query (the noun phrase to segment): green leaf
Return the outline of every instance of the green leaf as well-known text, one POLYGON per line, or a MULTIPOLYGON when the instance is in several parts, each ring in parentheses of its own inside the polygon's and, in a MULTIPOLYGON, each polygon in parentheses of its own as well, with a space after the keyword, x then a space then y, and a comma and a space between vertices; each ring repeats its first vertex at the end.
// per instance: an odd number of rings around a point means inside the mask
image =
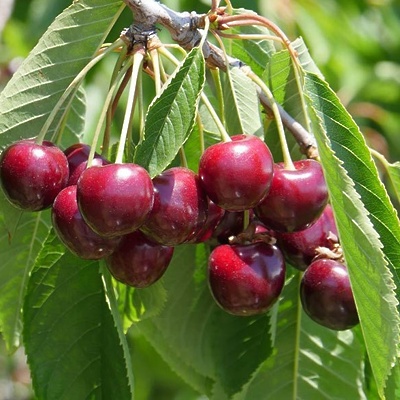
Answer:
POLYGON ((240 68, 235 67, 228 70, 224 82, 225 118, 228 132, 233 135, 236 134, 251 134, 263 137, 264 133, 261 118, 260 107, 255 84, 244 73, 240 68))
MULTIPOLYGON (((270 57, 275 53, 275 48, 273 40, 267 39, 238 40, 226 39, 224 41, 226 49, 229 55, 238 59, 252 68, 252 69, 257 75, 262 76, 270 57)), ((235 27, 229 30, 229 33, 236 34, 242 34, 263 35, 270 36, 271 34, 269 30, 261 26, 243 26, 241 27, 235 27)), ((238 9, 233 10, 233 14, 255 14, 253 10, 238 9)))
MULTIPOLYGON (((121 1, 97 0, 83 0, 75 2, 56 19, 0 94, 0 150, 19 139, 32 137, 38 134, 47 117, 62 94, 72 80, 94 55, 112 26, 121 7, 121 1)), ((2 263, 0 270, 0 278, 2 293, 0 300, 0 324, 9 350, 19 346, 21 327, 21 315, 22 303, 26 289, 27 279, 35 258, 48 232, 49 220, 47 213, 35 214, 28 213, 21 216, 10 206, 1 193, 0 200, 1 241, 0 256, 2 263), (16 223, 12 228, 7 221, 12 220, 14 214, 16 223), (12 239, 10 244, 8 238, 10 234, 12 239)), ((82 132, 83 124, 84 100, 80 91, 72 104, 62 144, 69 144, 82 132)))
POLYGON ((394 192, 398 202, 400 205, 400 162, 396 162, 394 163, 387 163, 386 166, 386 170, 393 187, 394 192))
POLYGON ((122 345, 106 298, 98 263, 91 261, 83 261, 69 253, 64 254, 65 249, 54 234, 50 235, 37 259, 29 284, 24 309, 24 342, 32 377, 33 386, 37 397, 44 400, 81 399, 128 399, 132 398, 128 377, 127 367, 122 345))
POLYGON ((398 277, 398 271, 400 264, 400 225, 396 213, 380 180, 370 153, 358 128, 328 85, 315 74, 306 74, 306 92, 310 99, 310 106, 314 113, 310 112, 321 158, 346 262, 348 269, 370 363, 377 385, 378 393, 383 396, 385 384, 396 357, 399 343, 399 323, 398 302, 395 291, 397 286, 397 298, 400 298, 400 281, 398 277))
POLYGON ((161 312, 167 300, 167 293, 162 282, 158 281, 147 288, 137 289, 120 283, 116 283, 116 288, 118 295, 118 307, 124 320, 123 323, 125 332, 131 327, 132 323, 148 318, 156 316, 161 312))
POLYGON ((6 343, 8 350, 12 351, 19 347, 21 341, 22 321, 22 308, 25 294, 30 272, 38 253, 41 249, 43 244, 43 240, 48 234, 50 227, 49 212, 31 213, 25 213, 13 207, 5 198, 2 191, 0 191, 0 206, 3 212, 0 216, 0 257, 1 261, 0 266, 0 329, 6 343))
POLYGON ((145 120, 145 137, 142 143, 138 145, 135 157, 135 162, 146 168, 152 177, 162 172, 174 159, 192 131, 199 97, 205 81, 205 69, 204 60, 201 49, 195 48, 190 51, 181 65, 165 87, 160 96, 156 98, 150 106, 145 120))
POLYGON ((169 364, 174 371, 201 393, 212 395, 214 385, 218 385, 225 394, 230 396, 241 389, 271 352, 271 346, 269 334, 269 315, 245 318, 232 316, 226 313, 217 306, 210 293, 206 278, 207 251, 203 245, 189 245, 176 247, 172 262, 162 279, 168 294, 168 301, 159 316, 137 322, 136 326, 169 364))
POLYGON ((362 386, 363 378, 363 366, 364 348, 354 331, 350 330, 341 332, 330 330, 315 323, 302 311, 299 295, 299 286, 301 275, 297 270, 294 274, 291 269, 278 306, 273 332, 275 339, 275 347, 273 356, 264 363, 254 378, 240 395, 235 396, 233 400, 250 399, 335 399, 348 400, 365 398, 362 386))
MULTIPOLYGON (((81 0, 74 3, 55 19, 39 42, 14 75, 0 95, 0 150, 13 141, 23 138, 28 138, 36 136, 56 103, 72 80, 96 53, 115 21, 116 17, 122 9, 120 0, 81 0)), ((52 134, 57 120, 49 131, 49 138, 52 134)))

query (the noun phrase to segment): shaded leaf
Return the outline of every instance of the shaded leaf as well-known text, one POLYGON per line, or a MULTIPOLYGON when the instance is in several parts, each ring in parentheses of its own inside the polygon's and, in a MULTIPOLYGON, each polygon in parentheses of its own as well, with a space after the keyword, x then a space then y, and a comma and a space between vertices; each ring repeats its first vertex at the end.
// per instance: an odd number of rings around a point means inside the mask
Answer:
POLYGON ((20 346, 22 326, 22 308, 25 294, 30 272, 36 257, 43 245, 43 240, 48 234, 50 227, 49 212, 31 213, 24 213, 10 205, 5 198, 3 192, 0 190, 0 206, 3 212, 0 216, 0 259, 2 260, 0 264, 0 329, 10 352, 20 346))
POLYGON ((244 73, 240 68, 235 67, 228 70, 224 84, 225 118, 228 132, 232 135, 239 134, 251 134, 263 137, 264 132, 261 120, 260 106, 255 84, 244 73))
POLYGON ((103 399, 128 399, 132 398, 127 375, 127 368, 121 343, 106 299, 98 263, 93 261, 84 261, 68 253, 64 253, 64 246, 51 233, 42 251, 39 255, 29 283, 24 309, 24 343, 32 375, 33 386, 37 397, 44 400, 81 399, 90 398, 103 399))
POLYGON ((201 49, 195 48, 190 51, 181 65, 165 87, 160 96, 153 101, 146 116, 145 127, 145 137, 142 143, 138 145, 134 161, 147 169, 152 177, 162 172, 173 160, 191 133, 194 123, 198 99, 205 81, 205 71, 204 60, 201 49))
POLYGON ((390 163, 386 164, 386 170, 393 187, 394 192, 396 196, 398 202, 400 203, 400 162, 396 162, 394 163, 390 163))
POLYGON ((163 284, 160 280, 148 287, 149 288, 138 289, 119 283, 116 284, 118 296, 118 304, 120 312, 124 319, 123 323, 125 332, 131 327, 132 323, 156 316, 161 312, 167 300, 167 294, 163 284))
POLYGON ((364 347, 359 341, 356 334, 351 330, 340 332, 332 331, 313 322, 302 310, 299 295, 300 273, 296 271, 290 275, 282 293, 282 297, 277 308, 276 321, 273 332, 275 339, 275 345, 274 354, 261 367, 259 371, 241 394, 234 397, 234 400, 245 399, 317 399, 335 399, 339 400, 366 399, 363 389, 363 368, 364 347))
POLYGON ((229 396, 240 390, 271 352, 271 345, 268 333, 269 315, 248 318, 238 317, 227 314, 218 307, 212 297, 208 288, 206 276, 207 251, 203 245, 177 247, 172 261, 163 279, 168 295, 168 301, 159 315, 139 322, 136 326, 170 365, 173 370, 197 390, 208 395, 212 394, 214 385, 219 385, 222 392, 229 396))

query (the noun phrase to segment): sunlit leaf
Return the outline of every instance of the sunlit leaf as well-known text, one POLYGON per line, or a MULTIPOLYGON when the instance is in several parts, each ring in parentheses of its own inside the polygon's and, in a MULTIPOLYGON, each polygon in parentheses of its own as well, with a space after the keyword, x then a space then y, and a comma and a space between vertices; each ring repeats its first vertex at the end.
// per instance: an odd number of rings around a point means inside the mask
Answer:
POLYGON ((175 74, 168 83, 158 98, 152 103, 146 116, 144 141, 138 146, 135 157, 135 162, 146 168, 152 177, 162 172, 173 160, 189 136, 193 127, 198 100, 205 81, 205 72, 204 59, 200 48, 194 48, 187 56, 175 74))
POLYGON ((310 106, 316 115, 311 114, 319 150, 346 262, 348 268, 370 362, 377 385, 378 392, 383 395, 386 380, 396 356, 399 343, 399 317, 395 289, 400 295, 398 271, 400 264, 400 226, 396 213, 380 180, 377 171, 363 137, 351 118, 327 84, 316 75, 306 74, 306 91, 310 99, 310 106))

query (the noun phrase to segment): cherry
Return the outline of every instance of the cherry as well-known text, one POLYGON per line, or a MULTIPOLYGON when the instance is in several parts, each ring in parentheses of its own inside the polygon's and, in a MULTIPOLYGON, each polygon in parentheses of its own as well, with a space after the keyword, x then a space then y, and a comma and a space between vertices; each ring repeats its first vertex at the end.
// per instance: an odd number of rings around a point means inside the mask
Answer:
POLYGON ((346 330, 358 324, 359 320, 357 311, 353 296, 347 269, 345 265, 335 260, 327 259, 319 259, 311 263, 311 264, 305 271, 300 284, 300 296, 303 309, 310 318, 319 324, 333 330, 346 330))
POLYGON ((147 171, 139 165, 128 163, 126 164, 112 164, 87 168, 82 173, 77 184, 77 196, 79 209, 88 225, 99 235, 110 237, 123 235, 132 232, 140 227, 146 219, 153 205, 154 190, 151 179, 147 171))
POLYGON ((309 266, 316 254, 316 247, 325 247, 332 250, 337 240, 338 234, 331 206, 327 205, 321 215, 314 224, 304 230, 286 233, 276 232, 275 235, 277 238, 279 247, 285 255, 286 260, 296 268, 303 271, 309 266))
POLYGON ((174 252, 174 248, 169 246, 159 244, 152 241, 140 231, 136 231, 123 237, 115 252, 106 259, 107 266, 111 274, 119 281, 130 286, 141 288, 147 287, 156 282, 163 275, 167 268, 174 252))
POLYGON ((295 170, 285 169, 283 162, 274 164, 274 174, 271 187, 268 194, 255 209, 255 213, 263 224, 276 231, 285 232, 299 231, 306 228, 316 221, 321 214, 328 201, 328 192, 321 165, 316 161, 311 159, 294 161, 295 170))
MULTIPOLYGON (((231 237, 237 235, 243 231, 244 227, 244 212, 236 212, 226 211, 220 221, 215 228, 212 234, 212 238, 216 239, 220 244, 228 244, 231 237)), ((250 211, 251 218, 253 214, 251 210, 250 211)))
POLYGON ((276 246, 261 242, 257 242, 252 244, 220 245, 211 252, 209 260, 208 273, 209 286, 212 294, 218 305, 229 313, 242 316, 259 314, 268 311, 277 300, 283 288, 285 277, 285 265, 283 255, 276 246))
POLYGON ((58 193, 66 186, 69 174, 67 159, 63 152, 51 142, 45 141, 41 144, 38 144, 32 139, 18 141, 12 144, 3 152, 0 161, 0 178, 4 193, 10 202, 15 206, 23 210, 30 211, 38 211, 48 208, 53 202, 58 193))
POLYGON ((154 203, 153 208, 141 230, 153 240, 159 243, 171 246, 175 246, 179 244, 193 240, 201 227, 205 224, 207 216, 207 198, 201 186, 198 176, 192 171, 184 167, 174 167, 164 171, 153 179, 154 191, 154 203))
POLYGON ((256 136, 246 135, 237 135, 232 137, 232 141, 228 142, 221 142, 208 147, 202 155, 199 164, 199 175, 203 186, 210 199, 220 207, 230 211, 241 211, 253 208, 263 199, 268 192, 271 184, 273 171, 273 159, 270 151, 264 142, 256 136))
MULTIPOLYGON (((79 178, 81 174, 87 167, 87 163, 89 155, 91 148, 88 144, 77 143, 67 148, 64 152, 67 158, 69 167, 69 176, 68 185, 76 185, 79 178)), ((91 166, 99 166, 104 165, 110 163, 106 159, 96 152, 92 161, 91 166)))
POLYGON ((202 225, 197 233, 196 231, 195 237, 189 242, 194 243, 200 243, 209 240, 212 236, 216 227, 219 223, 223 217, 226 211, 218 206, 213 202, 209 198, 208 200, 207 213, 207 217, 205 222, 203 226, 202 225))
POLYGON ((76 185, 72 185, 63 189, 57 196, 53 204, 52 211, 52 221, 54 229, 60 239, 70 251, 79 257, 85 259, 101 259, 111 254, 115 249, 121 238, 106 238, 99 235, 90 228, 83 219, 78 207, 76 196, 77 190, 76 185))

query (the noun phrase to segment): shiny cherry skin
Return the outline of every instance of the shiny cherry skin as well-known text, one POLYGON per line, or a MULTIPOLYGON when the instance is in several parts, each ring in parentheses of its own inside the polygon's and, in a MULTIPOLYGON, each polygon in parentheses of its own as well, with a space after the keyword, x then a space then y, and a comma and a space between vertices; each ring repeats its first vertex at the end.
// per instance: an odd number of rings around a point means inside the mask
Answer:
MULTIPOLYGON (((221 244, 228 244, 231 237, 240 234, 244 229, 244 211, 238 212, 225 211, 225 212, 221 219, 214 229, 211 239, 216 239, 216 241, 221 244)), ((253 217, 254 213, 250 209, 250 219, 254 218, 253 217)))
POLYGON ((51 142, 45 141, 41 144, 36 144, 34 140, 29 139, 16 142, 5 149, 1 156, 0 163, 0 179, 3 190, 7 198, 13 205, 22 210, 27 211, 39 211, 50 207, 58 193, 66 186, 69 174, 67 159, 63 152, 51 142))
POLYGON ((174 247, 159 244, 154 242, 143 234, 140 230, 135 232, 125 235, 117 248, 106 260, 107 267, 115 279, 127 285, 138 288, 144 288, 150 286, 162 277, 166 270, 171 260, 174 251, 174 247))
POLYGON ((208 269, 208 281, 212 295, 219 306, 230 314, 241 316, 247 316, 265 313, 278 299, 284 285, 285 277, 285 262, 282 254, 276 246, 260 242, 251 244, 237 245, 219 245, 210 254, 208 269))
POLYGON ((154 205, 149 215, 141 229, 149 238, 159 243, 171 246, 175 246, 185 242, 189 242, 195 238, 198 231, 205 224, 207 216, 207 197, 201 186, 198 176, 194 172, 187 168, 183 167, 174 167, 164 171, 153 179, 154 191, 154 205))
POLYGON ((306 314, 313 320, 319 324, 333 330, 346 330, 351 328, 359 323, 359 319, 351 287, 347 269, 345 265, 335 260, 325 259, 320 259, 313 262, 305 271, 300 284, 300 297, 303 308, 306 314))
POLYGON ((221 208, 231 211, 241 211, 250 209, 254 207, 265 197, 269 190, 272 181, 273 169, 273 159, 270 150, 260 138, 250 135, 234 135, 231 142, 221 142, 213 145, 207 148, 202 155, 199 164, 199 176, 205 191, 210 199, 221 208))
POLYGON ((284 254, 287 261, 296 268, 303 271, 309 266, 316 255, 316 247, 325 247, 331 250, 337 242, 338 234, 331 206, 328 204, 321 215, 314 224, 304 230, 286 233, 276 232, 275 235, 278 241, 278 245, 284 254))
POLYGON ((271 187, 268 194, 254 210, 260 221, 273 230, 281 232, 287 232, 298 231, 306 228, 316 221, 323 211, 328 201, 328 192, 321 165, 319 162, 311 159, 294 161, 295 170, 285 169, 283 162, 274 164, 274 173, 271 187))
MULTIPOLYGON (((79 178, 81 174, 87 167, 87 163, 91 148, 89 145, 81 143, 77 143, 64 150, 64 154, 66 155, 68 161, 69 169, 69 176, 68 185, 76 185, 79 178)), ((109 164, 108 160, 107 160, 95 151, 94 157, 92 161, 91 166, 99 166, 109 164)))
POLYGON ((218 206, 209 199, 208 200, 207 213, 207 217, 205 222, 196 233, 194 237, 189 243, 200 243, 205 242, 211 238, 213 234, 216 227, 219 223, 223 217, 226 211, 218 206))
POLYGON ((57 196, 53 204, 52 211, 52 223, 57 236, 72 253, 83 259, 91 259, 95 260, 103 258, 110 255, 114 251, 120 240, 120 237, 112 238, 106 238, 99 235, 90 228, 83 219, 78 207, 76 196, 77 189, 76 185, 70 185, 62 190, 57 196))
POLYGON ((152 208, 154 196, 154 188, 148 172, 140 166, 132 163, 112 164, 87 168, 82 173, 77 184, 77 194, 78 206, 83 217, 89 226, 99 235, 108 237, 124 235, 137 230, 145 221, 152 208))

